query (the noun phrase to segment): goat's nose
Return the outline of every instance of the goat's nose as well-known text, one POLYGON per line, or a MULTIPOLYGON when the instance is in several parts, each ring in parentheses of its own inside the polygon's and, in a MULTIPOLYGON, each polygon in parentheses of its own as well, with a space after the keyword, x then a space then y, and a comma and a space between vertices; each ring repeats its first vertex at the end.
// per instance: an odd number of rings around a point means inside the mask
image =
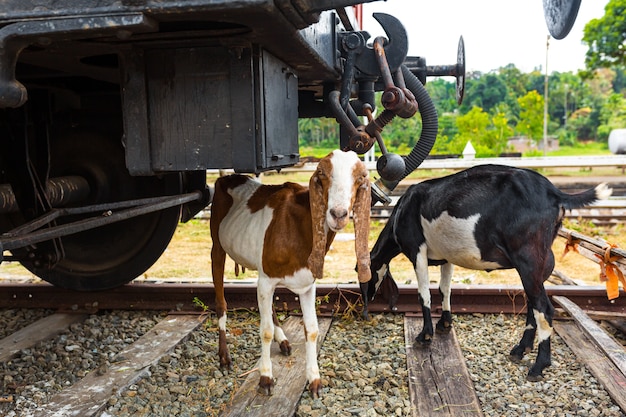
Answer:
POLYGON ((341 220, 345 218, 348 214, 348 212, 346 209, 338 208, 334 208, 330 210, 330 213, 333 218, 337 220, 341 220))

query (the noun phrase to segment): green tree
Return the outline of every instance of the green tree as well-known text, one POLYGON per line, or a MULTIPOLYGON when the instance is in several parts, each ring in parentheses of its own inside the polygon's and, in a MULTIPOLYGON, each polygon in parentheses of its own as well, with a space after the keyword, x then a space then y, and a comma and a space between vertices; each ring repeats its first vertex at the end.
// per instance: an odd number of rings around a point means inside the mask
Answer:
POLYGON ((447 81, 442 78, 438 78, 432 81, 428 81, 425 87, 434 104, 435 102, 439 115, 450 112, 454 112, 458 107, 456 100, 456 88, 455 83, 447 81))
POLYGON ((516 127, 517 132, 532 139, 540 139, 543 135, 543 123, 544 101, 544 97, 539 94, 536 90, 532 90, 522 97, 518 98, 518 102, 521 108, 520 119, 516 127))
POLYGON ((498 149, 498 154, 504 151, 509 137, 511 137, 513 133, 513 129, 509 125, 509 120, 504 112, 498 112, 493 115, 491 120, 493 128, 493 146, 498 149))
MULTIPOLYGON (((536 69, 531 72, 527 74, 526 81, 526 92, 532 91, 534 90, 543 92, 545 83, 545 73, 536 69)), ((521 93, 518 97, 522 97, 521 93)))
POLYGON ((386 146, 396 149, 399 153, 408 153, 418 140, 421 134, 422 126, 421 117, 417 114, 412 117, 407 119, 396 117, 383 130, 382 135, 386 146))
POLYGON ((524 73, 523 73, 512 64, 499 69, 499 76, 507 88, 507 95, 505 103, 507 107, 506 112, 508 118, 514 120, 518 118, 520 109, 516 98, 523 96, 528 91, 529 75, 524 73))
POLYGON ((507 87, 498 74, 489 73, 481 76, 468 83, 466 90, 466 98, 461 108, 462 112, 467 113, 474 107, 479 107, 488 113, 494 107, 507 99, 507 87))
POLYGON ((455 113, 445 113, 440 116, 438 121, 439 129, 436 141, 434 145, 431 153, 436 154, 459 154, 465 144, 460 141, 455 141, 459 131, 456 120, 459 114, 455 113))
POLYGON ((568 119, 568 123, 565 129, 565 135, 559 139, 561 144, 570 146, 575 145, 576 140, 584 139, 588 139, 594 136, 596 126, 594 124, 591 116, 592 112, 591 108, 587 107, 583 107, 578 109, 572 113, 568 119))
POLYGON ((611 130, 619 128, 626 128, 626 98, 620 94, 613 93, 608 99, 606 103, 602 108, 600 115, 601 124, 598 128, 598 138, 602 140, 607 140, 611 130))
POLYGON ((338 147, 339 145, 339 126, 334 118, 303 118, 298 120, 298 126, 299 144, 302 146, 319 146, 323 144, 338 147))
POLYGON ((579 139, 592 140, 606 139, 608 132, 604 132, 604 135, 598 133, 598 128, 603 122, 602 115, 604 106, 607 105, 609 99, 614 91, 614 81, 616 73, 613 69, 601 68, 594 71, 591 78, 587 75, 582 90, 581 99, 579 103, 579 108, 587 108, 590 110, 584 124, 582 125, 583 129, 576 134, 579 139))
POLYGON ((570 72, 563 73, 555 72, 549 76, 549 110, 550 120, 555 122, 556 127, 566 126, 567 119, 571 113, 576 107, 576 90, 581 81, 580 77, 570 72))
POLYGON ((626 49, 624 45, 626 41, 626 0, 610 0, 605 7, 605 15, 601 18, 597 19, 593 19, 587 23, 584 29, 583 41, 589 48, 586 54, 585 61, 588 70, 592 70, 604 67, 611 67, 617 65, 626 66, 626 49))
POLYGON ((478 157, 496 156, 506 150, 508 136, 508 121, 503 113, 498 113, 492 117, 480 107, 473 107, 469 112, 457 118, 457 124, 459 132, 449 144, 454 147, 454 153, 461 153, 467 142, 471 142, 475 150, 478 157))

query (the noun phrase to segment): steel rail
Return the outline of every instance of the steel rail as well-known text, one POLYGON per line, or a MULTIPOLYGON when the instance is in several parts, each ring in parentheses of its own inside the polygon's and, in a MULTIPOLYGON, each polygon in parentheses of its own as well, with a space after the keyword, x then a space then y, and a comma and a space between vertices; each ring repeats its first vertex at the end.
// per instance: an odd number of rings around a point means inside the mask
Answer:
MULTIPOLYGON (((192 311, 201 309, 195 299, 212 309, 214 305, 214 288, 212 284, 191 283, 181 284, 157 284, 133 283, 110 290, 93 292, 80 292, 62 289, 48 284, 0 284, 0 308, 49 308, 61 310, 92 312, 105 309, 192 311)), ((526 302, 522 286, 484 285, 455 285, 452 289, 452 313, 498 313, 517 314, 525 311, 526 302)), ((605 288, 601 286, 546 286, 548 296, 559 295, 567 297, 583 309, 589 311, 601 311, 626 314, 626 293, 622 292, 620 298, 608 302, 605 288)), ((325 315, 342 313, 352 309, 360 312, 360 291, 357 284, 319 284, 317 288, 318 306, 319 313, 325 315)), ((257 310, 256 285, 252 283, 228 283, 226 287, 226 297, 229 309, 242 309, 257 310)), ((397 313, 420 313, 417 285, 400 285, 397 313)), ((275 306, 277 311, 300 311, 298 296, 285 288, 277 288, 275 294, 275 306)), ((387 312, 391 311, 383 293, 368 305, 370 312, 387 312)), ((438 288, 433 285, 431 291, 434 314, 440 311, 441 299, 438 288)))

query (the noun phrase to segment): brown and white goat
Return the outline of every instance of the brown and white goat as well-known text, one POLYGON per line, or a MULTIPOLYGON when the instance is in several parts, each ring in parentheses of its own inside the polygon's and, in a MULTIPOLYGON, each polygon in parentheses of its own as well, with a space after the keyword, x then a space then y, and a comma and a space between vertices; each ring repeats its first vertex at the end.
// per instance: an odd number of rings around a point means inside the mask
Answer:
POLYGON ((226 253, 238 264, 259 272, 257 294, 260 316, 261 356, 259 366, 260 375, 259 392, 271 395, 274 383, 270 355, 271 339, 278 341, 282 354, 290 354, 291 348, 283 331, 273 319, 273 296, 276 286, 282 285, 299 295, 305 329, 306 374, 311 394, 315 397, 321 395, 322 387, 317 360, 318 323, 315 308, 315 280, 322 278, 324 258, 336 233, 348 224, 350 211, 353 212, 359 282, 367 282, 370 278, 368 240, 371 195, 367 169, 354 152, 345 152, 337 150, 321 159, 307 187, 288 182, 281 185, 263 185, 248 176, 235 175, 219 178, 216 182, 211 212, 212 270, 216 296, 216 309, 219 322, 219 357, 221 366, 230 368, 231 362, 226 340, 226 317, 227 305, 224 295, 223 277, 226 253))

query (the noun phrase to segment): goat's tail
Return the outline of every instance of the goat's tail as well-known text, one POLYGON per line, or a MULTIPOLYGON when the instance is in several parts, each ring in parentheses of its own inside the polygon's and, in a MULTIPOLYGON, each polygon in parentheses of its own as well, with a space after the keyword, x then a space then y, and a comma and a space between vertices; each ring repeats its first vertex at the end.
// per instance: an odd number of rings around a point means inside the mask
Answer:
POLYGON ((611 196, 613 190, 608 187, 606 183, 601 183, 594 188, 577 194, 571 194, 561 193, 561 204, 566 209, 571 209, 580 208, 590 204, 596 201, 606 199, 611 196))

